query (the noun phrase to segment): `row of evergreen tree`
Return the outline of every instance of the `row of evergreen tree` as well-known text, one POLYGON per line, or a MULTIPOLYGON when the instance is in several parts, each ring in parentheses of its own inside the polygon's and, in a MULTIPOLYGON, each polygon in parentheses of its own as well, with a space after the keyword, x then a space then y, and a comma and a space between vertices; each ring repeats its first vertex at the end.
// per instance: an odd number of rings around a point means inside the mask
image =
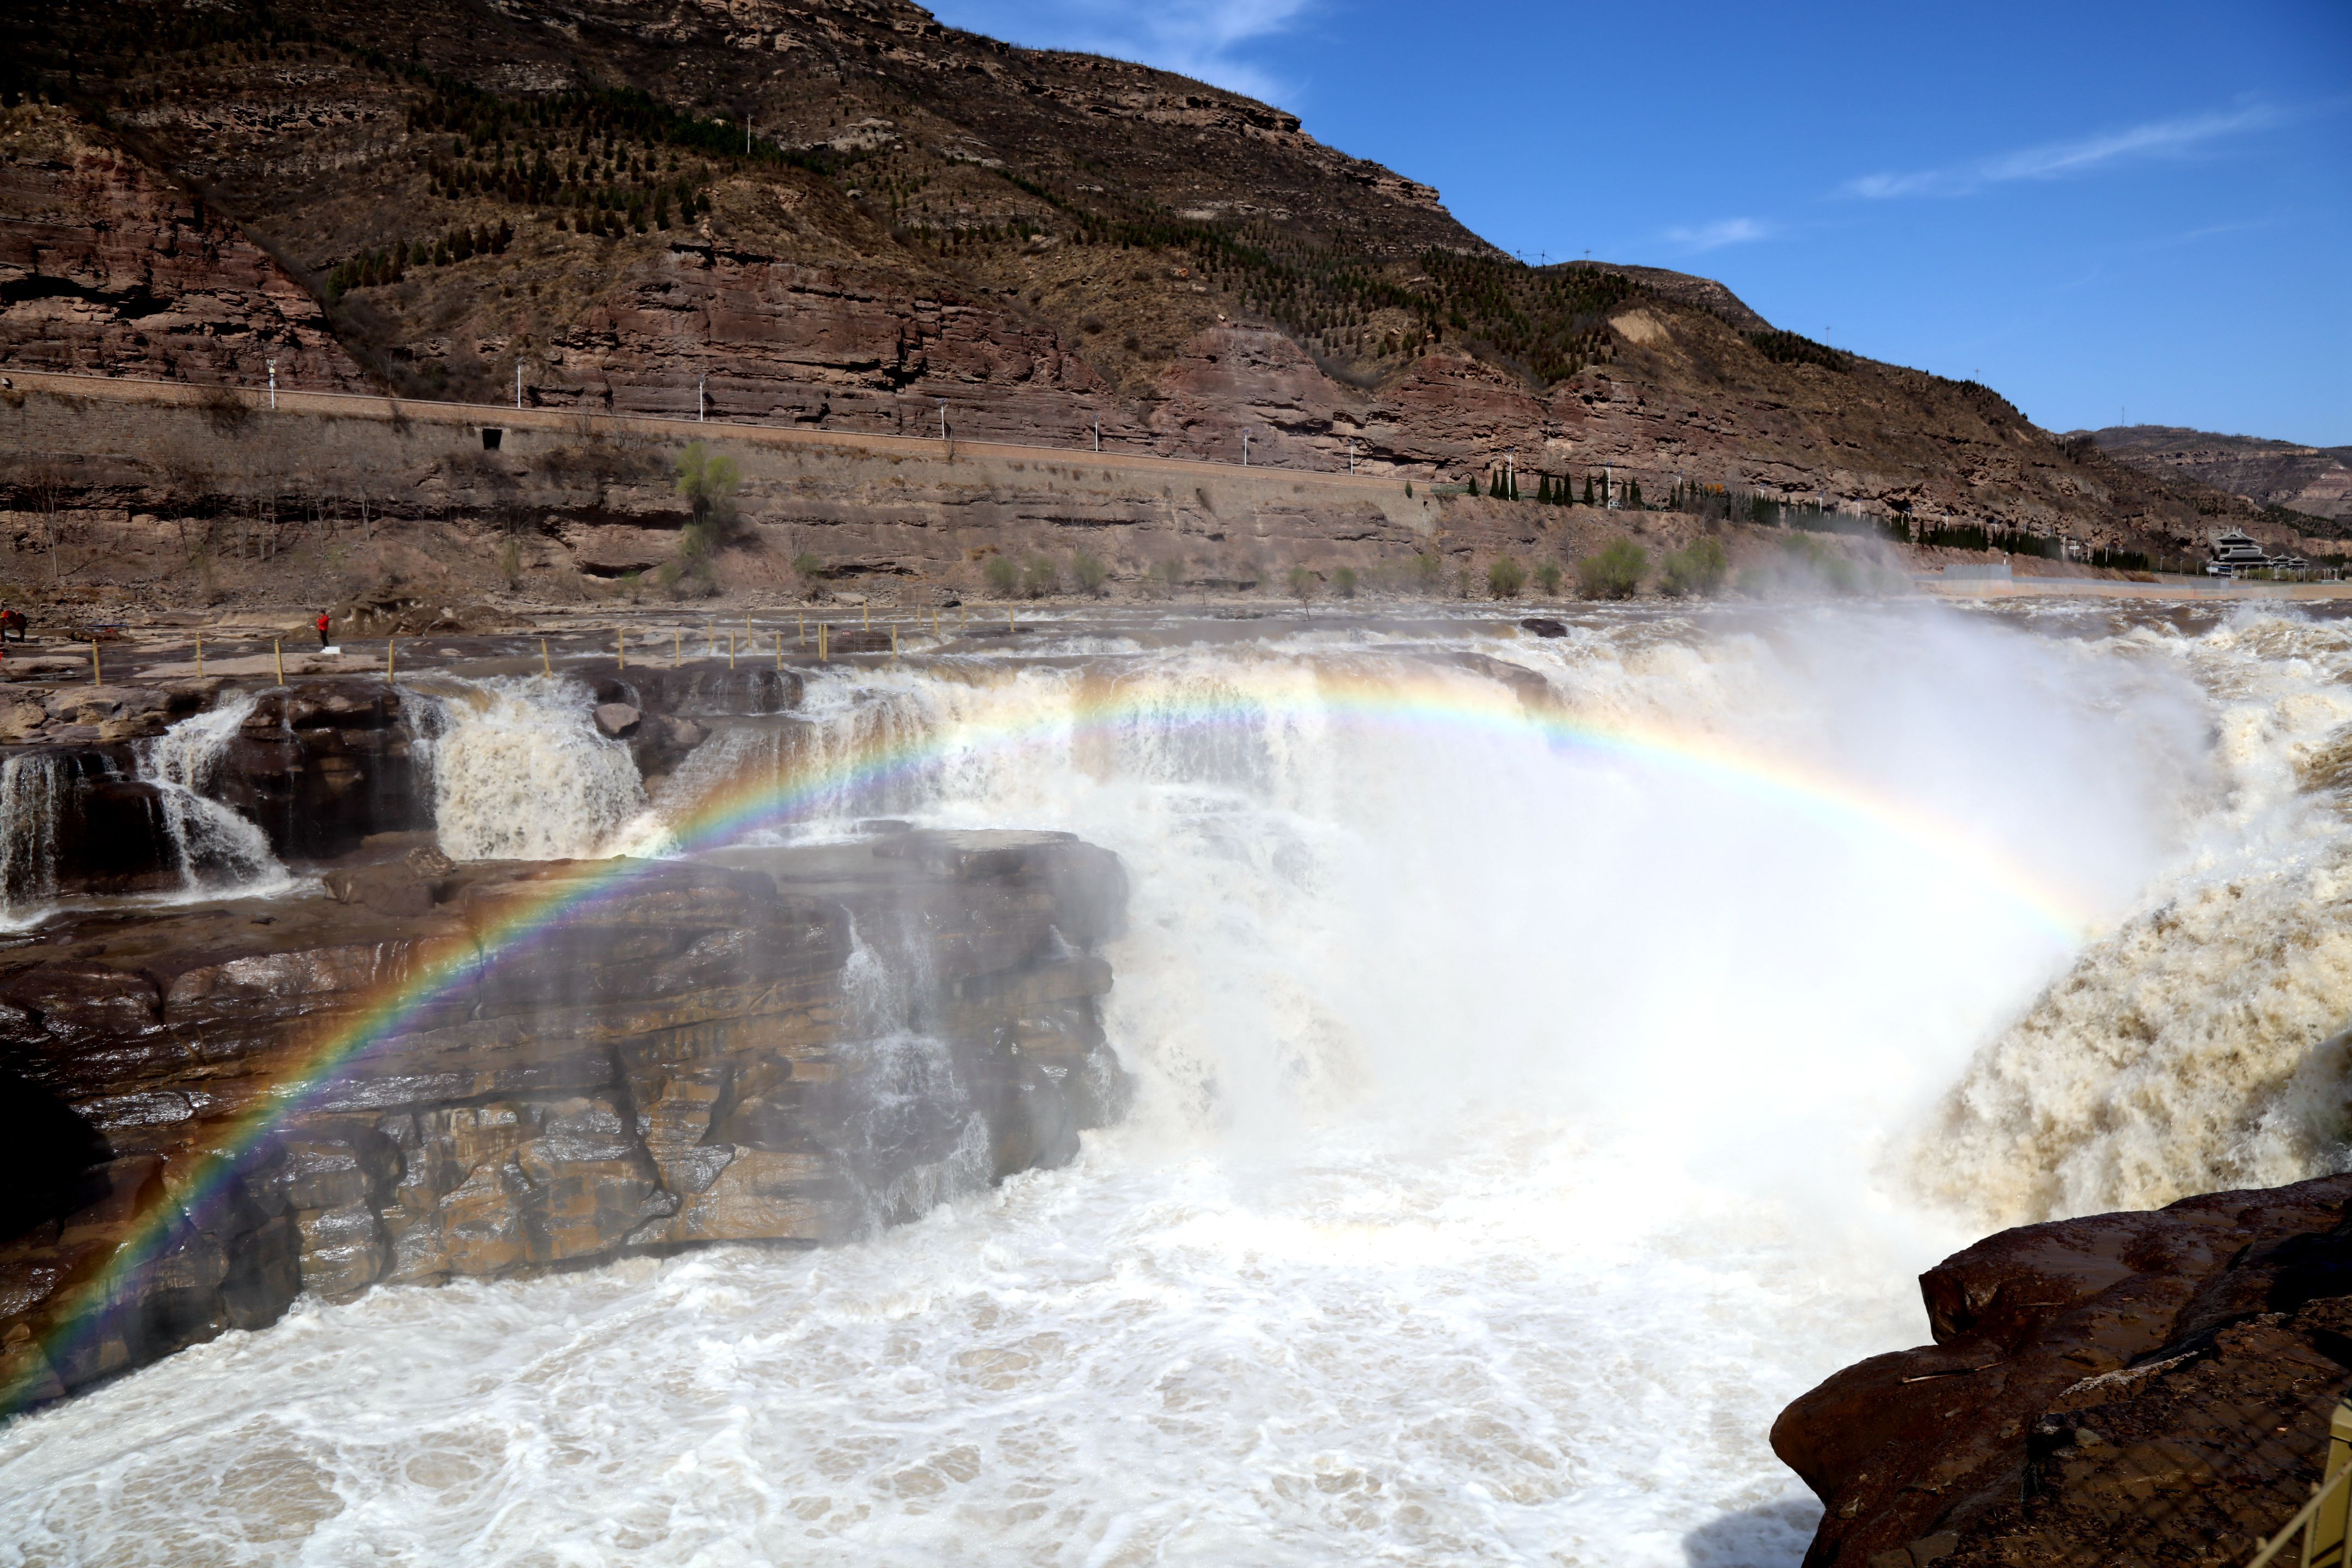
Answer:
POLYGON ((454 264, 479 255, 502 255, 515 237, 510 223, 504 222, 457 227, 436 239, 393 243, 337 263, 329 271, 325 287, 331 300, 356 288, 381 286, 399 281, 410 268, 454 264))

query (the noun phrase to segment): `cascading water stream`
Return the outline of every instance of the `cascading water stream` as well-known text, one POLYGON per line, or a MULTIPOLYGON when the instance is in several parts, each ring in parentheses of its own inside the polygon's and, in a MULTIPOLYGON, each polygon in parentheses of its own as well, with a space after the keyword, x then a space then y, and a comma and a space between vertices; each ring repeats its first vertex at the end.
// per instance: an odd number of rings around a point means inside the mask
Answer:
POLYGON ((158 788, 165 826, 185 893, 213 893, 232 889, 263 894, 286 886, 289 879, 261 828, 208 795, 226 752, 258 701, 254 693, 241 693, 208 711, 174 722, 163 735, 141 742, 136 752, 137 777, 158 788))
POLYGON ((46 910, 57 889, 57 838, 65 794, 71 783, 67 760, 53 752, 21 752, 0 764, 0 917, 14 924, 35 919, 46 910))
MULTIPOLYGON (((800 715, 714 738, 653 803, 566 784, 564 843, 658 843, 735 791, 789 789, 774 837, 845 834, 860 817, 1067 829, 1120 852, 1135 889, 1105 1025, 1139 1089, 1127 1124, 1090 1135, 1077 1165, 975 1192, 868 1243, 800 1258, 735 1249, 530 1281, 377 1293, 205 1345, 0 1435, 1 1538, 27 1558, 260 1561, 1001 1563, 1794 1564, 1817 1510, 1764 1445, 1778 1408, 1833 1366, 1925 1337, 1907 1275, 1981 1232, 1984 1212, 1922 1196, 1938 1152, 1995 1207, 2060 1208, 2230 1173, 2282 1073, 2196 1089, 2240 1120, 2158 1171, 2130 1153, 2151 1137, 2188 1143, 2189 1112, 2126 1082, 2203 1070, 2164 1035, 2260 1046, 2321 1098, 2352 988, 2329 931, 2342 828, 2326 781, 2330 744, 2349 720, 2321 633, 2250 618, 2200 637, 2147 627, 2060 640, 1944 612, 1789 611, 1764 619, 1600 617, 1558 640, 1315 632, 1220 647, 1101 647, 1067 662, 819 676, 800 715), (2316 959, 2263 967, 2255 933, 2283 910, 2307 910, 2316 959)), ((2330 1159, 2322 1117, 2244 1167, 2298 1174, 2330 1159)), ((444 800, 443 835, 521 810, 512 783, 444 800)), ((579 760, 585 703, 567 694, 520 727, 579 760)), ((876 964, 867 1011, 904 1023, 876 964)))
POLYGON ((593 695, 582 682, 560 677, 499 678, 475 682, 444 677, 415 688, 426 701, 419 742, 430 771, 441 848, 457 859, 562 858, 604 854, 607 841, 644 804, 644 792, 627 748, 599 734, 593 721, 593 695))

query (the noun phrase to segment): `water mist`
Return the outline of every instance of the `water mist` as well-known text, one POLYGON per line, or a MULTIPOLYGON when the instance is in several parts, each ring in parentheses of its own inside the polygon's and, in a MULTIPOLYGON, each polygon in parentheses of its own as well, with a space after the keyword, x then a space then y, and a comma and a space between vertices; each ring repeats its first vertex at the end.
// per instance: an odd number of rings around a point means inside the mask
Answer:
MULTIPOLYGON (((1779 1406, 1837 1364, 1926 1336, 1908 1275, 1979 1232, 1985 1215, 1932 1171, 1948 1140, 1978 1172, 2041 1160, 2030 1206, 2096 1192, 2002 1130, 2053 1114, 2001 1067, 2001 1042, 2066 1005, 2043 990, 2087 952, 2126 960, 2155 910, 2243 857, 2308 869, 2326 835, 2294 758, 2346 721, 2318 677, 2235 633, 2131 631, 2065 639, 1949 612, 1797 611, 1595 617, 1563 638, 1308 631, 1214 647, 1092 641, 1026 658, 815 678, 802 713, 719 734, 646 806, 605 773, 576 704, 546 741, 577 788, 509 781, 515 719, 465 719, 510 747, 498 765, 436 750, 446 837, 463 821, 472 853, 662 844, 698 795, 895 736, 917 760, 771 831, 818 837, 883 813, 939 826, 1063 827, 1121 854, 1134 887, 1107 1025, 1139 1088, 1133 1113, 1064 1170, 947 1191, 947 1206, 864 1244, 802 1257, 736 1248, 530 1281, 383 1292, 213 1342, 0 1435, 1 1536, 22 1559, 443 1562, 1360 1563, 1795 1563, 1816 1510, 1764 1445, 1779 1406), (2280 728, 2240 719, 2291 688, 2309 712, 2280 728)), ((2333 971, 2308 989, 2311 1028, 2347 999, 2333 971)))

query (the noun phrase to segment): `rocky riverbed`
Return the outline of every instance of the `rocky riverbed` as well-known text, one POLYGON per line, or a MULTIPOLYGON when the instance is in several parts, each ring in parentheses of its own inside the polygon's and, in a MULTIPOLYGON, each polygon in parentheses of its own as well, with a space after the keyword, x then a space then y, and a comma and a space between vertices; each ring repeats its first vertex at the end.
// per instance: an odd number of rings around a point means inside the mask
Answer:
MULTIPOLYGON (((864 1235, 964 1187, 1071 1158, 1078 1131, 1117 1115, 1127 1090, 1096 1016, 1111 974, 1096 951, 1124 920, 1126 876, 1117 858, 1061 833, 923 832, 879 820, 843 840, 679 860, 450 858, 437 846, 434 744, 446 773, 469 765, 448 730, 496 689, 455 677, 321 676, 255 690, 217 676, 77 687, 22 679, 4 712, 7 893, 22 928, 0 943, 0 1377, 20 1401, 46 1401, 230 1329, 268 1324, 302 1293, 344 1299, 376 1284, 504 1275, 721 1241, 810 1245, 864 1235)), ((498 815, 562 815, 564 769, 589 758, 635 800, 730 723, 774 721, 802 700, 798 673, 704 661, 550 683, 554 708, 508 707, 552 726, 498 754, 517 794, 478 809, 475 839, 498 815)))

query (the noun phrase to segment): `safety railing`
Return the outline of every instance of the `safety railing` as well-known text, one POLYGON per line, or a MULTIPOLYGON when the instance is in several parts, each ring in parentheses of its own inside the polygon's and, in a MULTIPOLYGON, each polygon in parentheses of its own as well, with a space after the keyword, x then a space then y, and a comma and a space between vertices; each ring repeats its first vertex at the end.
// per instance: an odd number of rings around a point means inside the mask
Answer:
POLYGON ((2302 1568, 2346 1568, 2347 1535, 2352 1535, 2352 1404, 2339 1403, 2332 1415, 2325 1473, 2305 1505, 2256 1552, 2246 1568, 2263 1568, 2285 1560, 2283 1555, 2289 1544, 2300 1537, 2302 1568))

